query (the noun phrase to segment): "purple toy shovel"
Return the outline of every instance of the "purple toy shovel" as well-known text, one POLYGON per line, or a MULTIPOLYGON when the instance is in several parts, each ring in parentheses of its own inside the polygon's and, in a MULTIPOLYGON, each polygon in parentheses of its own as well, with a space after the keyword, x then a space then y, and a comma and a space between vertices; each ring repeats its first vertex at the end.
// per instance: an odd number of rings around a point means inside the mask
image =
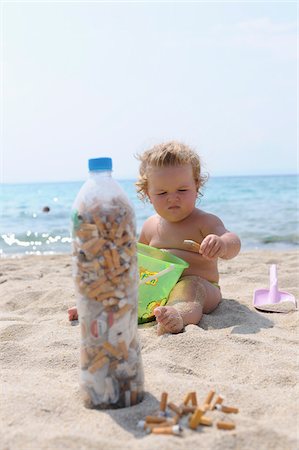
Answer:
POLYGON ((270 289, 259 289, 254 291, 253 300, 253 304, 255 308, 262 311, 277 312, 287 313, 296 309, 296 300, 294 296, 290 293, 278 290, 278 286, 276 265, 273 263, 270 267, 270 289))

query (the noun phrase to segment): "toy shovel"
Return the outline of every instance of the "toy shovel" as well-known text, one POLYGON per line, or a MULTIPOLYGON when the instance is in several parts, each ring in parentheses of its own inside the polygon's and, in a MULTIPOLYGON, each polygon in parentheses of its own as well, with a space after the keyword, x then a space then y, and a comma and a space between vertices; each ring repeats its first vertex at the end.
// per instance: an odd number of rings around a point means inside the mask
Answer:
POLYGON ((255 308, 262 311, 277 312, 287 313, 288 312, 296 309, 296 300, 294 296, 290 293, 278 290, 278 286, 276 265, 272 264, 270 267, 270 285, 269 289, 259 289, 254 291, 253 300, 253 304, 255 308))

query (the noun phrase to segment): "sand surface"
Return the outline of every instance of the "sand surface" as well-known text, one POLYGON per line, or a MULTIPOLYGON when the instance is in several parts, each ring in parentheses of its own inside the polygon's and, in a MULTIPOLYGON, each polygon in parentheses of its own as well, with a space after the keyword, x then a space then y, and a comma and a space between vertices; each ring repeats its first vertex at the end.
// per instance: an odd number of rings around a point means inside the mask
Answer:
POLYGON ((88 410, 83 406, 79 388, 79 355, 80 331, 77 321, 73 326, 68 322, 67 309, 75 303, 70 256, 31 256, 20 259, 0 259, 1 406, 0 411, 0 450, 59 449, 163 449, 168 450, 203 449, 294 450, 299 447, 297 431, 298 419, 298 311, 286 314, 257 312, 252 305, 253 289, 268 287, 269 264, 277 263, 279 287, 299 297, 298 274, 298 254, 294 252, 263 252, 255 251, 242 254, 233 260, 220 262, 221 283, 224 300, 215 312, 204 317, 199 326, 190 325, 179 335, 156 336, 156 326, 139 328, 145 375, 146 394, 143 402, 134 407, 111 411, 88 410), (180 404, 186 392, 195 391, 201 403, 211 388, 225 398, 224 403, 239 408, 239 414, 230 415, 237 427, 232 431, 217 430, 215 422, 224 416, 219 412, 208 413, 215 420, 212 427, 200 427, 196 432, 186 428, 182 437, 147 435, 136 427, 137 421, 157 411, 162 391, 168 391, 170 401, 180 404))

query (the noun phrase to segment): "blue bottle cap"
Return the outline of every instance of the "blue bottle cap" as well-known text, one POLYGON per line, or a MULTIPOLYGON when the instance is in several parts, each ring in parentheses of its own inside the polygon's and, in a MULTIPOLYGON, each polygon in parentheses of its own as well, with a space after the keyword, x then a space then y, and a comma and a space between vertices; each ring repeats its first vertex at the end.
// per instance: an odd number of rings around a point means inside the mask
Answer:
POLYGON ((96 170, 111 171, 112 169, 112 159, 109 157, 103 157, 99 158, 89 159, 88 162, 89 171, 98 171, 96 170))

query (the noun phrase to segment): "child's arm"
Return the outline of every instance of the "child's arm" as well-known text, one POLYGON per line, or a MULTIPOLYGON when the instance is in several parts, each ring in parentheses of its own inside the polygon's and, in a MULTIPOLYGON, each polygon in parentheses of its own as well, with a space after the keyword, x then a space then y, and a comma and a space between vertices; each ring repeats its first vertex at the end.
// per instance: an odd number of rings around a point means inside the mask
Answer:
POLYGON ((155 217, 152 216, 146 220, 143 225, 141 231, 138 241, 139 242, 148 245, 150 245, 151 237, 153 234, 153 228, 155 225, 155 217))
POLYGON ((228 231, 224 226, 221 220, 215 216, 211 215, 207 215, 207 219, 205 225, 206 230, 204 234, 205 236, 201 243, 200 248, 200 253, 202 253, 202 256, 208 259, 215 259, 219 257, 223 259, 230 259, 236 256, 239 252, 241 247, 241 243, 239 237, 234 233, 228 231))
POLYGON ((145 232, 143 228, 142 228, 138 241, 140 243, 148 245, 149 244, 147 239, 146 238, 145 232))

